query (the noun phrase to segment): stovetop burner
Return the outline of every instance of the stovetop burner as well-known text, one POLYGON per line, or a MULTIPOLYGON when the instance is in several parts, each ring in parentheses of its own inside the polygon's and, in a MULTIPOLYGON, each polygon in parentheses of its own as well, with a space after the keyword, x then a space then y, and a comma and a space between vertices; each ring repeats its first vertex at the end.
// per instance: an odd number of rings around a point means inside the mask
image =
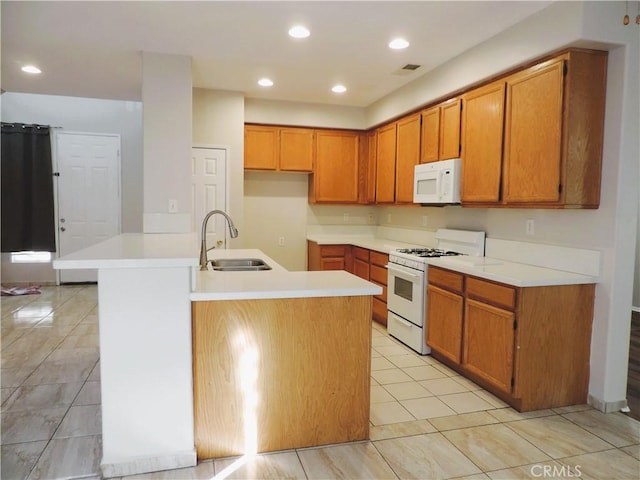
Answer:
POLYGON ((407 249, 397 249, 396 252, 412 255, 419 257, 433 257, 450 256, 454 256, 461 255, 461 253, 434 248, 409 248, 407 249))

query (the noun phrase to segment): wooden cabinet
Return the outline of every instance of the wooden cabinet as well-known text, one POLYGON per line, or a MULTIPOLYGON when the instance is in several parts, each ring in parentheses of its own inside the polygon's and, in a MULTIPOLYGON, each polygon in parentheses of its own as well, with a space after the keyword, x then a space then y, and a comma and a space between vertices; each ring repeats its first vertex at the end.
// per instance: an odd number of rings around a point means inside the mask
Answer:
POLYGON ((382 287, 383 291, 382 294, 374 296, 373 301, 373 320, 385 326, 387 325, 387 283, 388 283, 386 266, 388 262, 389 258, 388 254, 370 250, 370 281, 382 287))
POLYGON ((539 208, 598 208, 600 199, 600 193, 607 59, 607 52, 571 49, 565 53, 507 76, 501 80, 465 94, 463 114, 463 150, 462 205, 505 206, 539 208), (504 110, 500 109, 504 97, 504 110), (504 111, 504 126, 501 116, 504 111))
POLYGON ((359 164, 358 204, 374 204, 376 195, 376 150, 377 140, 376 131, 372 130, 361 134, 360 141, 359 164))
POLYGON ((307 241, 308 267, 308 271, 339 270, 343 270, 352 271, 353 266, 352 262, 351 249, 351 245, 319 245, 317 242, 307 241))
POLYGON ((504 121, 505 81, 499 81, 465 94, 463 98, 464 104, 462 126, 462 151, 463 165, 461 179, 461 199, 463 203, 494 203, 500 201, 500 189, 502 166, 502 153, 504 121))
POLYGON ((427 323, 427 342, 434 356, 503 399, 521 411, 567 406, 586 402, 588 389, 591 329, 594 305, 595 284, 528 287, 516 287, 430 266, 429 273, 427 323))
POLYGON ((389 203, 394 203, 395 199, 395 174, 396 152, 396 122, 377 129, 376 162, 376 203, 380 204, 389 203))
POLYGON ((420 114, 415 114, 397 121, 396 153, 395 180, 395 203, 413 203, 413 192, 414 166, 420 163, 420 149, 421 119, 420 114))
POLYGON ((311 172, 313 167, 314 139, 314 130, 306 128, 294 128, 257 125, 245 125, 244 151, 245 149, 244 168, 250 170, 267 170, 278 171, 311 172))
POLYGON ((455 98, 431 107, 421 112, 422 123, 421 128, 421 149, 420 162, 425 163, 460 157, 460 142, 461 98, 455 98))
POLYGON ((370 262, 369 250, 364 248, 354 246, 352 247, 353 269, 353 273, 358 276, 368 281, 370 277, 370 262))
POLYGON ((387 272, 386 267, 388 260, 387 254, 351 245, 321 245, 312 241, 307 241, 308 251, 308 271, 327 270, 345 270, 382 287, 383 293, 373 296, 372 318, 379 323, 386 326, 387 322, 387 272))
POLYGON ((461 359, 463 317, 463 275, 455 272, 429 268, 429 284, 427 288, 427 320, 426 342, 435 352, 439 353, 451 361, 459 364, 461 359))
POLYGON ((309 203, 358 203, 359 167, 359 133, 350 131, 324 130, 316 130, 315 168, 312 177, 309 182, 309 203))

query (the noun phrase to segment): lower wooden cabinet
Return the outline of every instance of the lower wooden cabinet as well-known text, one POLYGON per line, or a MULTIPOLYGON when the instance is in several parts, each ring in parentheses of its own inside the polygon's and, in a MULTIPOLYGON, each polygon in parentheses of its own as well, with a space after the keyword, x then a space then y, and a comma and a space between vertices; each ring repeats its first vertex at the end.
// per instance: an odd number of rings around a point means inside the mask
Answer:
POLYGON ((443 289, 433 285, 429 285, 427 290, 428 306, 427 317, 429 320, 427 326, 426 340, 428 345, 434 350, 454 362, 460 363, 461 359, 462 334, 463 318, 463 296, 443 289))
POLYGON ((388 261, 388 254, 349 245, 321 245, 312 241, 307 241, 308 249, 308 271, 327 270, 345 270, 373 283, 383 288, 382 294, 373 296, 372 319, 386 327, 387 321, 387 274, 386 265, 388 261))
POLYGON ((308 241, 308 271, 329 270, 343 270, 352 271, 351 245, 319 245, 315 242, 308 241))
POLYGON ((506 401, 520 411, 526 411, 585 403, 587 399, 589 375, 590 343, 594 304, 595 288, 594 284, 527 287, 516 287, 430 266, 428 276, 427 343, 432 349, 432 355, 506 401))

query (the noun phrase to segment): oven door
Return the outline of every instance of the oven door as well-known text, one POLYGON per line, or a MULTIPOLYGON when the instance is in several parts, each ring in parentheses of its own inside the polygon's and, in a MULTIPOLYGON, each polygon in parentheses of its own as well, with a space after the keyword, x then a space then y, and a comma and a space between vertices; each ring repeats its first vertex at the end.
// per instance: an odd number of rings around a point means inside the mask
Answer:
POLYGON ((414 194, 413 203, 420 203, 429 204, 441 202, 440 194, 441 172, 437 170, 433 169, 426 171, 420 171, 416 168, 414 179, 414 194))
POLYGON ((392 263, 387 264, 388 276, 387 305, 389 310, 403 318, 420 327, 424 324, 425 286, 425 272, 420 271, 392 263))

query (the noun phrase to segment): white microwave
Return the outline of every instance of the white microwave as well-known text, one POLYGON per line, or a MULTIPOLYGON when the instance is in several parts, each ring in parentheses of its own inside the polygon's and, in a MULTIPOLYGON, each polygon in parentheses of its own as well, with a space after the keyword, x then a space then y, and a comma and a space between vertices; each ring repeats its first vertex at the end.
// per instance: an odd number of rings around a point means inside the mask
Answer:
POLYGON ((451 159, 442 161, 420 164, 415 166, 414 177, 413 202, 423 204, 460 204, 460 195, 461 159, 451 159))

